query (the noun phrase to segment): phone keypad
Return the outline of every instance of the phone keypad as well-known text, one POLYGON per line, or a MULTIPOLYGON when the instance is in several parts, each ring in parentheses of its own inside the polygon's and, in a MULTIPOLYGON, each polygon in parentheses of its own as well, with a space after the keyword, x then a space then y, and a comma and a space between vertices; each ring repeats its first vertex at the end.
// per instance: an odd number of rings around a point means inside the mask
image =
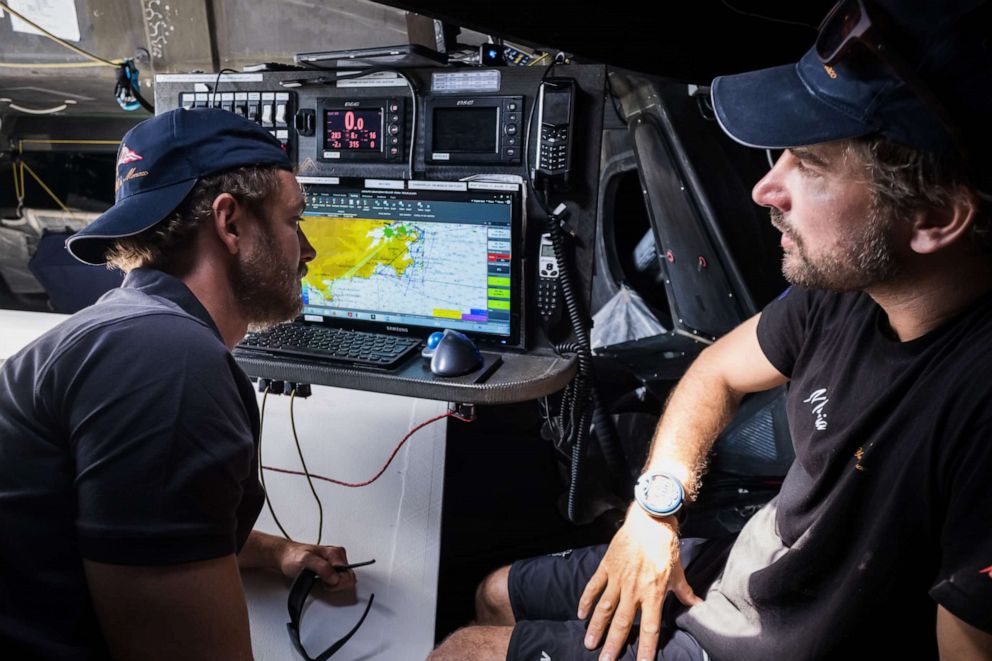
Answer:
POLYGON ((558 289, 557 270, 551 271, 542 270, 537 285, 537 308, 540 315, 546 319, 550 318, 555 315, 556 308, 558 307, 558 289), (550 275, 553 271, 554 275, 550 275))
POLYGON ((541 129, 541 139, 540 152, 541 168, 547 170, 563 170, 567 168, 568 156, 567 152, 568 144, 568 125, 552 126, 544 125, 541 129))

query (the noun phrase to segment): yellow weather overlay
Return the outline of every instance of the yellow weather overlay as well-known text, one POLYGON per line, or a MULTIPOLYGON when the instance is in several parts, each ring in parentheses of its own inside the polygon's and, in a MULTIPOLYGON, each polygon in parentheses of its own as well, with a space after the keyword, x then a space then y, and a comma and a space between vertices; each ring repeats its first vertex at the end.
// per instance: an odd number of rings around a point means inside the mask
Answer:
POLYGON ((308 266, 308 272, 303 281, 307 286, 320 292, 328 303, 334 298, 329 288, 336 281, 357 278, 371 278, 380 267, 388 267, 400 278, 414 262, 409 250, 411 245, 422 239, 419 230, 404 222, 367 219, 348 219, 344 222, 326 222, 327 216, 309 217, 304 220, 312 218, 311 222, 303 222, 303 231, 317 253, 315 258, 308 266))

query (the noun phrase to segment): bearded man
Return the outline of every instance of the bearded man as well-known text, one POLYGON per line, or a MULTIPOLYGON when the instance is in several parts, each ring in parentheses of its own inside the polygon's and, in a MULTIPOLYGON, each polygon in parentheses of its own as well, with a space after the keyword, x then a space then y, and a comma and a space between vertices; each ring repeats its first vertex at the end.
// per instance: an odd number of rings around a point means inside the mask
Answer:
POLYGON ((315 252, 298 226, 305 201, 284 150, 265 130, 231 113, 213 109, 177 110, 144 121, 126 135, 118 153, 116 205, 68 241, 68 250, 84 263, 117 265, 128 273, 123 284, 7 360, 0 371, 0 626, 0 647, 14 659, 251 659, 247 607, 238 569, 270 568, 292 578, 303 568, 313 569, 332 590, 353 587, 354 573, 333 568, 348 563, 344 548, 293 543, 252 530, 264 497, 258 478, 259 415, 253 388, 229 352, 250 327, 271 325, 294 317, 301 309, 300 280, 315 252))
POLYGON ((712 85, 713 106, 723 131, 745 145, 785 150, 751 195, 782 233, 783 273, 795 285, 761 312, 703 351, 671 395, 625 521, 609 545, 521 561, 490 574, 477 593, 477 624, 452 634, 432 659, 659 660, 946 659, 992 659, 992 413, 992 257, 992 167, 992 50, 989 2, 976 0, 912 3, 842 0, 822 24, 816 45, 796 64, 719 78, 712 85), (679 538, 678 510, 697 493, 707 452, 746 394, 787 384, 789 426, 797 456, 778 495, 751 519, 730 545, 679 538))

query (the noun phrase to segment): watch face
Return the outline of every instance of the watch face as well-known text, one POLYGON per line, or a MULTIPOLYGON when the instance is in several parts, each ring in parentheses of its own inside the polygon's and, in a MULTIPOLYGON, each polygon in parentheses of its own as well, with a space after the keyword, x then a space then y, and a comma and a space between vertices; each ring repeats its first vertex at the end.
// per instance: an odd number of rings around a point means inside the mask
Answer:
POLYGON ((651 476, 644 476, 638 483, 638 487, 641 504, 651 511, 661 514, 669 514, 678 510, 682 503, 684 497, 682 489, 676 480, 666 475, 655 475, 651 476))

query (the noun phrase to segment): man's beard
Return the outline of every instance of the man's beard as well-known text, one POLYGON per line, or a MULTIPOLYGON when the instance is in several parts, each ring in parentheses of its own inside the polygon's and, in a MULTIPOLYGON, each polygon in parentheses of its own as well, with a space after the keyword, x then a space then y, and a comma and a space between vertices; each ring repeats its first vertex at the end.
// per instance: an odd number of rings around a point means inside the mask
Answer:
POLYGON ((805 288, 838 291, 857 291, 894 278, 901 270, 902 265, 896 256, 892 230, 894 215, 876 203, 872 205, 867 224, 859 233, 853 233, 843 238, 840 244, 832 247, 829 252, 811 258, 802 239, 785 221, 784 213, 774 207, 770 209, 772 224, 790 238, 794 244, 794 248, 783 256, 782 271, 786 281, 805 288))
MULTIPOLYGON (((302 310, 302 296, 300 280, 306 273, 306 264, 301 264, 295 269, 285 264, 285 260, 257 249, 237 261, 233 267, 232 278, 234 293, 242 313, 247 318, 249 331, 260 331, 292 319, 299 315, 302 310)), ((274 241, 268 240, 267 244, 272 245, 274 241)))

